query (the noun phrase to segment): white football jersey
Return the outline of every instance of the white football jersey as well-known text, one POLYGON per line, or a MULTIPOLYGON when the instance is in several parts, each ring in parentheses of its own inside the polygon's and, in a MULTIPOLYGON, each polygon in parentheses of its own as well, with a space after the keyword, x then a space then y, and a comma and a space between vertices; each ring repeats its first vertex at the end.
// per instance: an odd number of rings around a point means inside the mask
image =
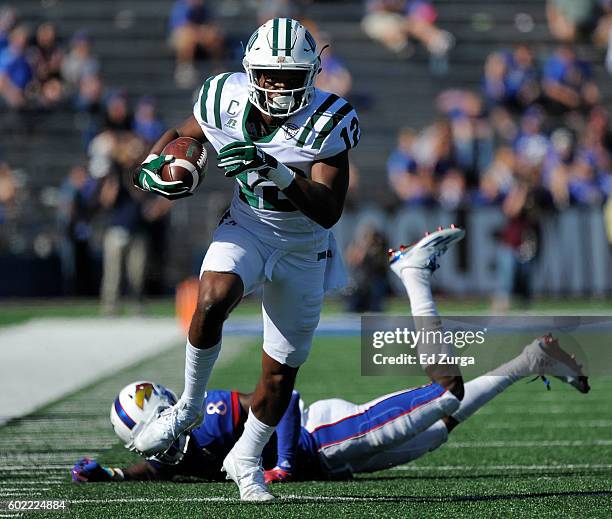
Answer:
MULTIPOLYGON (((313 162, 334 156, 357 145, 360 137, 359 121, 356 112, 346 100, 334 94, 315 89, 313 100, 307 107, 286 119, 283 124, 267 136, 253 142, 263 150, 294 171, 298 175, 309 178, 313 162)), ((272 182, 254 172, 245 172, 235 177, 237 184, 231 207, 231 216, 259 236, 264 241, 283 249, 316 249, 326 245, 329 232, 299 211, 272 182)), ((246 129, 248 112, 257 109, 248 101, 248 82, 246 73, 236 72, 223 74, 209 78, 201 88, 194 106, 194 115, 208 140, 217 152, 224 146, 235 141, 252 141, 246 129)))

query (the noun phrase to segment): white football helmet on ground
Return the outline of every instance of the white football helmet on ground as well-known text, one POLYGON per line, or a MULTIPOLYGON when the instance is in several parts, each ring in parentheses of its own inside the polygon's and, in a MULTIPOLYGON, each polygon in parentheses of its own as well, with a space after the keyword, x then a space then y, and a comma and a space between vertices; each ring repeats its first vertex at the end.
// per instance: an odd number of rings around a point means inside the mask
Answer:
MULTIPOLYGON (((159 412, 177 403, 177 397, 171 390, 162 385, 147 381, 138 381, 129 384, 122 389, 111 406, 110 418, 115 432, 129 450, 134 450, 133 441, 139 431, 152 419, 157 416, 159 412)), ((181 435, 172 447, 160 457, 150 458, 165 464, 175 464, 181 461, 188 445, 188 439, 187 435, 181 435)))
POLYGON ((287 117, 296 113, 307 106, 313 99, 315 78, 320 68, 320 60, 315 39, 305 27, 297 21, 289 18, 275 18, 267 22, 256 30, 247 43, 243 64, 249 80, 249 101, 263 112, 274 117, 287 117), (296 74, 298 85, 281 90, 260 86, 261 73, 265 71, 290 71, 296 74))

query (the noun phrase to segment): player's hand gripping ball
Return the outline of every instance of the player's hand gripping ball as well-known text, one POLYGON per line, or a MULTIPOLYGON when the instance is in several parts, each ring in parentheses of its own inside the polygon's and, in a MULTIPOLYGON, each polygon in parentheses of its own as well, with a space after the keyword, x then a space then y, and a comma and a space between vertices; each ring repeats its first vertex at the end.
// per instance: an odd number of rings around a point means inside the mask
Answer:
POLYGON ((139 169, 134 173, 134 185, 141 190, 153 192, 172 200, 190 196, 200 183, 204 176, 207 159, 205 148, 199 141, 188 137, 180 137, 167 144, 160 156, 151 155, 144 161, 139 169))

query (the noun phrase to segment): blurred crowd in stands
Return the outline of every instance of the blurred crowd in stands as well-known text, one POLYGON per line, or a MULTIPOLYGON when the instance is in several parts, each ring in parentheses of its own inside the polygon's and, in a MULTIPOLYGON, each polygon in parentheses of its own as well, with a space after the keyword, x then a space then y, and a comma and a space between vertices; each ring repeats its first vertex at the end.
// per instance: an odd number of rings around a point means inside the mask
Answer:
POLYGON ((397 147, 388 160, 388 176, 391 187, 401 202, 410 205, 439 204, 451 210, 463 204, 476 205, 500 204, 521 181, 540 186, 547 192, 550 204, 559 209, 578 204, 599 204, 606 198, 611 187, 612 164, 611 160, 612 130, 608 111, 599 104, 599 89, 593 80, 590 65, 578 58, 572 46, 560 45, 539 67, 529 47, 521 45, 514 49, 498 51, 488 55, 484 68, 481 92, 453 89, 442 92, 437 99, 438 121, 418 131, 404 127, 399 133, 397 147))
MULTIPOLYGON (((603 107, 590 63, 577 53, 575 43, 586 43, 603 51, 612 45, 612 0, 546 0, 546 15, 549 29, 559 46, 544 54, 525 44, 491 52, 482 65, 481 90, 447 89, 436 98, 436 120, 424 128, 402 127, 397 136, 397 146, 387 160, 389 190, 399 207, 441 207, 451 210, 479 206, 501 206, 508 223, 500 232, 500 270, 500 299, 510 290, 510 275, 529 278, 529 263, 537 253, 537 221, 542 211, 604 204, 612 187, 612 132, 609 112, 603 107)), ((57 207, 64 294, 89 295, 101 292, 105 312, 116 313, 120 299, 122 278, 126 278, 129 291, 137 300, 142 297, 146 271, 161 266, 170 204, 160 197, 149 197, 130 188, 128 171, 135 167, 166 128, 153 96, 133 97, 132 93, 112 88, 95 51, 95 43, 85 29, 66 35, 53 22, 43 21, 36 26, 25 24, 13 7, 1 7, 0 12, 0 108, 39 113, 57 108, 70 110, 82 139, 85 159, 75 164, 58 190, 57 207)), ((222 29, 217 16, 219 6, 206 0, 174 0, 168 13, 167 44, 175 59, 174 78, 176 87, 193 91, 201 80, 203 59, 208 73, 221 71, 228 61, 238 64, 242 51, 234 33, 222 29)), ((432 0, 365 0, 362 25, 364 33, 402 59, 409 59, 422 47, 429 56, 432 74, 448 73, 456 37, 443 28, 432 0)), ((344 62, 333 51, 333 34, 324 33, 308 15, 309 0, 252 0, 257 24, 279 15, 297 18, 314 34, 321 47, 331 44, 321 55, 322 67, 315 86, 349 98, 358 108, 369 105, 353 89, 353 76, 344 62)), ((374 229, 364 227, 346 253, 357 283, 348 304, 352 310, 378 310, 386 288, 384 266, 363 250, 378 251, 386 249, 384 237, 374 229)), ((0 159, 0 247, 6 249, 6 239, 19 215, 20 186, 24 184, 22 171, 13 169, 0 159)), ((353 163, 347 206, 357 196, 359 176, 353 163)), ((612 51, 608 51, 608 69, 612 73, 612 51)))
POLYGON ((433 124, 419 130, 404 128, 399 131, 396 148, 387 160, 388 181, 399 202, 406 206, 439 206, 450 209, 484 206, 500 206, 508 221, 499 232, 497 311, 507 309, 511 294, 517 286, 524 297, 529 299, 531 269, 538 252, 541 213, 576 206, 602 206, 612 191, 612 130, 609 113, 600 103, 600 95, 589 64, 578 56, 572 44, 562 43, 549 55, 538 61, 529 46, 522 44, 512 49, 504 49, 490 53, 484 64, 481 92, 450 88, 438 96, 436 106, 439 117, 433 124))
POLYGON ((0 96, 8 107, 17 108, 31 107, 38 109, 48 109, 62 103, 77 99, 87 80, 93 77, 98 77, 100 63, 92 53, 90 40, 86 32, 76 32, 66 45, 60 38, 54 23, 42 22, 34 31, 27 25, 18 20, 16 9, 4 6, 0 10, 0 96))
POLYGON ((365 0, 366 10, 362 23, 363 30, 370 38, 381 43, 399 57, 405 59, 412 57, 415 52, 414 42, 422 45, 430 55, 430 69, 432 73, 442 75, 448 71, 448 64, 447 55, 455 44, 455 37, 449 32, 440 28, 436 23, 438 12, 431 1, 423 0, 365 0))
MULTIPOLYGON (((21 22, 14 8, 6 7, 0 10, 0 94, 7 108, 39 113, 59 107, 70 109, 76 114, 75 123, 83 138, 83 148, 88 159, 70 170, 56 197, 58 234, 58 247, 62 276, 62 293, 66 295, 94 295, 101 292, 104 313, 112 314, 118 312, 124 277, 128 291, 137 307, 143 296, 146 270, 158 267, 163 260, 165 230, 170 203, 164 199, 143 194, 132 187, 129 174, 167 127, 157 113, 156 100, 146 95, 131 105, 127 92, 106 88, 98 60, 93 52, 91 39, 85 31, 79 31, 72 35, 67 46, 62 43, 54 24, 43 21, 32 34, 29 27, 21 22), (94 223, 101 223, 101 251, 94 246, 94 223), (102 278, 100 286, 100 263, 102 267, 102 278)), ((8 232, 0 234, 6 241, 11 234, 11 223, 15 223, 19 215, 17 202, 19 178, 6 163, 0 161, 0 222, 8 232)))

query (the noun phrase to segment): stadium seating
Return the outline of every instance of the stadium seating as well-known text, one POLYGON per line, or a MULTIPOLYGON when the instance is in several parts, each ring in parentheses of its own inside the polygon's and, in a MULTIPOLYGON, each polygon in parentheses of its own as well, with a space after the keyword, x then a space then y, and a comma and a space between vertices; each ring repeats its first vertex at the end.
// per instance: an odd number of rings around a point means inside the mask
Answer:
MULTIPOLYGON (((361 187, 370 197, 382 202, 389 194, 384 174, 386 158, 394 145, 397 128, 407 125, 418 127, 435 117, 432 102, 436 94, 448 86, 478 88, 484 59, 492 49, 509 46, 518 41, 532 42, 538 55, 545 54, 554 44, 546 25, 543 0, 521 0, 511 3, 480 0, 436 0, 440 26, 457 36, 457 45, 451 52, 450 74, 441 78, 429 73, 427 52, 419 48, 409 61, 401 61, 381 46, 369 40, 359 27, 364 7, 360 0, 315 2, 309 13, 323 30, 332 36, 335 53, 346 61, 353 75, 355 93, 369 96, 371 100, 360 112, 364 133, 362 142, 353 156, 361 174, 361 187), (514 24, 517 13, 526 13, 534 21, 532 32, 519 32, 514 24)), ((56 22, 63 37, 68 38, 78 29, 86 29, 93 38, 94 49, 102 64, 102 75, 108 87, 126 89, 134 99, 144 94, 154 95, 159 101, 161 114, 170 125, 188 113, 191 103, 190 92, 177 89, 173 82, 174 58, 167 44, 167 19, 172 0, 85 2, 74 0, 43 2, 36 0, 20 0, 17 6, 22 17, 34 24, 45 19, 56 22)), ((58 185, 71 165, 84 159, 80 135, 75 129, 76 119, 72 110, 62 109, 50 113, 21 115, 4 113, 0 118, 0 137, 6 158, 15 167, 23 167, 29 174, 31 189, 36 192, 45 186, 58 185)), ((219 22, 235 40, 245 40, 255 25, 255 13, 250 9, 240 8, 245 3, 235 0, 219 4, 219 22)), ((599 64, 595 69, 605 103, 612 98, 612 83, 605 81, 605 72, 599 64)), ((229 184, 219 175, 208 175, 206 190, 229 190, 229 184)), ((596 64, 602 61, 596 51, 586 46, 579 50, 596 64)), ((202 78, 213 72, 208 63, 199 63, 202 78)), ((240 70, 240 62, 229 63, 227 68, 240 70)))

